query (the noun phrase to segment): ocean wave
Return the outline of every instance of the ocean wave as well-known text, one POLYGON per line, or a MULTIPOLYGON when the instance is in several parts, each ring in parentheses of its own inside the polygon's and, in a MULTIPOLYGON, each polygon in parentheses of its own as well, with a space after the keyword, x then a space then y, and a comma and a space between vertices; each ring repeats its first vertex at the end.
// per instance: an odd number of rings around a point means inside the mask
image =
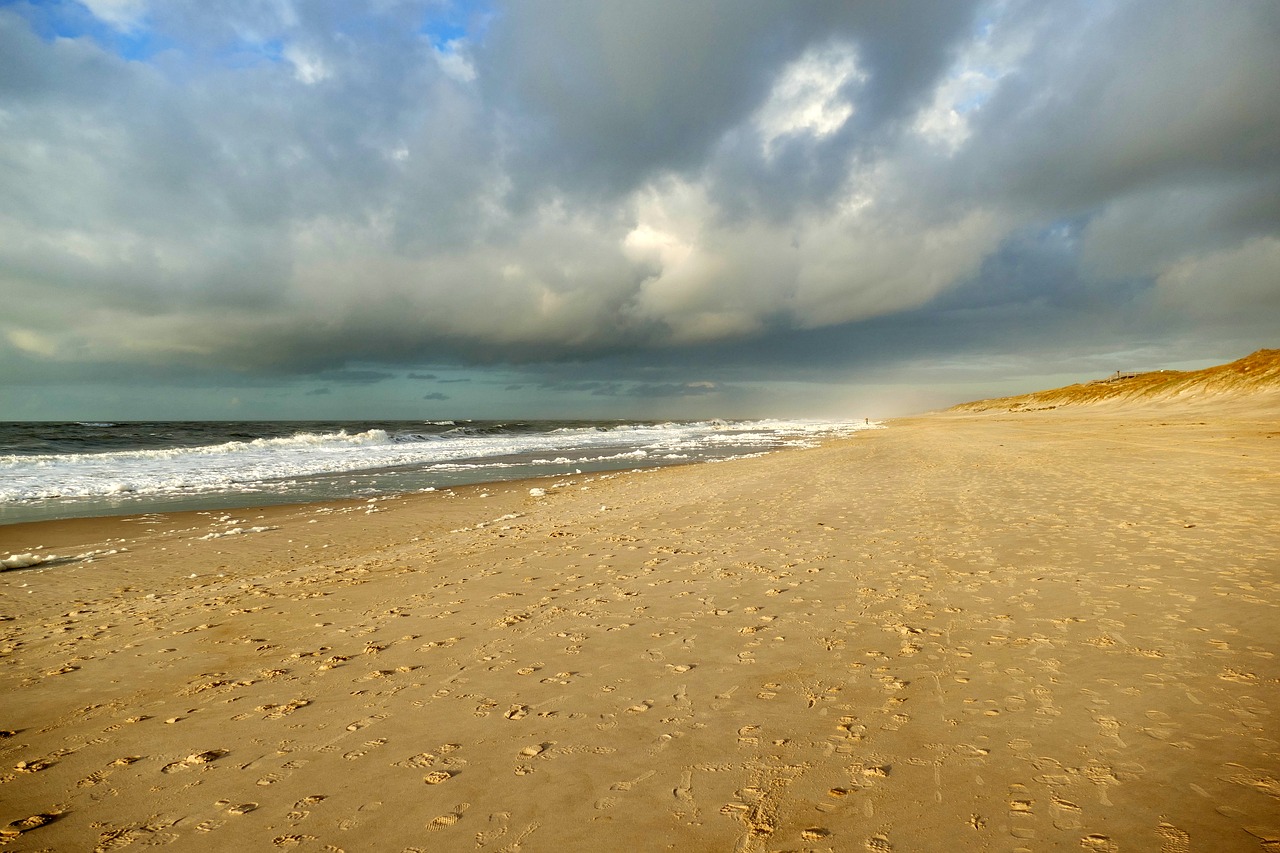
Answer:
POLYGON ((628 461, 662 464, 662 460, 696 460, 762 452, 867 428, 864 424, 798 421, 703 421, 682 423, 541 425, 523 421, 469 424, 436 423, 444 431, 368 429, 315 432, 302 431, 286 436, 262 437, 197 446, 0 456, 0 504, 75 498, 119 498, 223 492, 256 492, 292 484, 300 479, 386 470, 430 472, 452 472, 505 467, 522 472, 510 476, 527 476, 530 470, 588 464, 608 465, 628 461))

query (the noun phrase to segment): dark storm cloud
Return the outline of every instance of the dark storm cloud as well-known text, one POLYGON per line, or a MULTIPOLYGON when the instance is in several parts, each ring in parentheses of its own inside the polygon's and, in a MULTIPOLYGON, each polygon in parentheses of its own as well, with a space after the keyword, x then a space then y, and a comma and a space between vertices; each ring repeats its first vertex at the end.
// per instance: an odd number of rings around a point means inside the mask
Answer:
POLYGON ((347 369, 318 371, 315 375, 316 378, 326 381, 348 384, 373 384, 395 378, 395 374, 374 370, 347 369))
POLYGON ((949 48, 970 23, 976 3, 917 0, 894 3, 809 2, 803 9, 762 0, 692 3, 676 0, 642 4, 552 0, 548 2, 510 4, 478 51, 484 89, 522 123, 517 127, 531 136, 515 155, 529 162, 521 176, 537 182, 552 174, 558 187, 586 182, 606 191, 626 191, 651 175, 671 171, 697 173, 728 130, 742 124, 766 99, 780 69, 817 44, 853 43, 872 82, 861 99, 856 129, 866 135, 914 108, 949 60, 949 48))
POLYGON ((628 396, 644 398, 699 397, 724 392, 725 388, 718 384, 706 381, 687 383, 638 383, 627 387, 622 393, 628 396))
MULTIPOLYGON (((561 393, 570 392, 598 397, 635 398, 644 399, 700 397, 731 390, 717 383, 706 381, 676 383, 671 382, 564 379, 548 379, 538 384, 542 390, 561 393)), ((617 374, 621 372, 617 364, 606 372, 617 374)))
POLYGON ((964 162, 977 168, 984 184, 1037 206, 1086 210, 1149 188, 1223 186, 1244 177, 1275 176, 1280 155, 1280 103, 1273 95, 1280 76, 1280 6, 1265 1, 1218 4, 1173 0, 1155 9, 1144 4, 1055 3, 1027 28, 1043 52, 1012 71, 975 120, 975 131, 985 144, 970 148, 964 162))
POLYGON ((513 363, 598 384, 558 389, 597 397, 699 394, 691 364, 767 376, 817 375, 837 365, 880 366, 1021 352, 1048 358, 1141 345, 1173 353, 1274 344, 1280 298, 1280 5, 1263 0, 1227 4, 1108 2, 714 2, 607 3, 561 0, 443 7, 439 2, 176 2, 87 0, 83 5, 10 3, 0 11, 0 372, 13 384, 132 373, 302 375, 351 386, 381 382, 418 365, 513 363))

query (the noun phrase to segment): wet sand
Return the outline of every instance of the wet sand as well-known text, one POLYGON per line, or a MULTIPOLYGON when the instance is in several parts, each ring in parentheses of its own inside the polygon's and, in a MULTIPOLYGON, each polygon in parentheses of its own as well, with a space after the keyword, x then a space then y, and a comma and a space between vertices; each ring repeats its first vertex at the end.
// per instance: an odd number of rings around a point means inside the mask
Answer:
POLYGON ((722 850, 1159 850, 1280 850, 1280 427, 1274 407, 923 416, 813 449, 726 463, 485 487, 377 501, 0 527, 0 556, 29 552, 65 558, 0 574, 0 814, 5 850, 109 850, 160 845, 173 850, 427 851, 722 850))

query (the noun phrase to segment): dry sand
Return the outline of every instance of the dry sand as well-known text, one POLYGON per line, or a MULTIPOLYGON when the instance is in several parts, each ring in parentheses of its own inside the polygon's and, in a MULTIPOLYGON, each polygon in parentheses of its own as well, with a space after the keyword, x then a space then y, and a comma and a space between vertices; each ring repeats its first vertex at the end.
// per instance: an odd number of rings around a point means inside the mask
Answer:
POLYGON ((529 482, 364 503, 0 527, 0 554, 118 552, 0 574, 0 820, 8 850, 109 850, 160 845, 175 850, 429 851, 726 850, 992 850, 1189 851, 1280 849, 1280 465, 1277 412, 1235 407, 1227 417, 1216 411, 943 415, 893 422, 889 429, 817 448, 731 463, 541 483, 548 495, 531 498, 529 482))

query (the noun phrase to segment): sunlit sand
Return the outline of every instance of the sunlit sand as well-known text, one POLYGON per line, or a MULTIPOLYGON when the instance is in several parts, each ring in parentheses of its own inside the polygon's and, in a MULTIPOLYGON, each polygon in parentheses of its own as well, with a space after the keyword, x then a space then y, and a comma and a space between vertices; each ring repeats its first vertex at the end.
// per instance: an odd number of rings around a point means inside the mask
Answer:
POLYGON ((1280 536, 1279 428, 1273 395, 1221 397, 1181 408, 1164 403, 928 415, 821 447, 720 464, 508 484, 380 501, 0 527, 0 554, 91 555, 0 573, 0 823, 10 850, 111 850, 160 844, 174 850, 1011 850, 1261 850, 1280 845, 1280 536))

